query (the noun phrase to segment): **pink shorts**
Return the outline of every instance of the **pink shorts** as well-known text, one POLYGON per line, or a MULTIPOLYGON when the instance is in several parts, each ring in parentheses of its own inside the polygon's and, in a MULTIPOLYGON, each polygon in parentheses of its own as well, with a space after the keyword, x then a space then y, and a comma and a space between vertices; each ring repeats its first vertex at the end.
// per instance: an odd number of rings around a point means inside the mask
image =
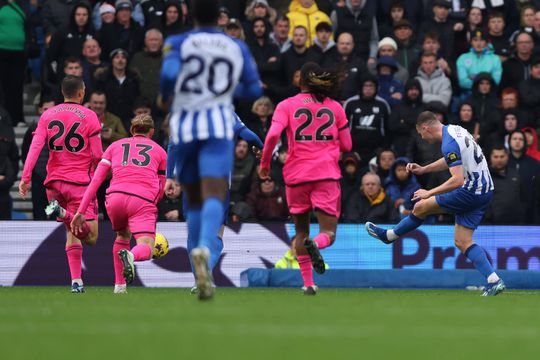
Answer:
POLYGON ((130 230, 135 239, 144 236, 148 236, 155 237, 157 214, 157 207, 152 203, 136 196, 120 193, 112 193, 107 195, 105 203, 108 215, 109 215, 112 225, 114 231, 121 231, 130 230))
POLYGON ((311 182, 294 186, 286 186, 286 193, 287 201, 290 213, 294 215, 302 214, 310 211, 313 209, 318 209, 329 215, 339 218, 340 214, 341 200, 341 191, 339 182, 331 180, 323 180, 321 181, 311 182))
MULTIPOLYGON (((60 181, 54 181, 46 185, 46 192, 48 200, 57 200, 60 206, 67 210, 70 214, 75 215, 81 202, 87 187, 86 185, 78 185, 60 181)), ((96 220, 98 219, 98 209, 97 200, 95 197, 90 203, 84 215, 87 221, 96 220)), ((56 221, 63 221, 59 217, 56 221)))

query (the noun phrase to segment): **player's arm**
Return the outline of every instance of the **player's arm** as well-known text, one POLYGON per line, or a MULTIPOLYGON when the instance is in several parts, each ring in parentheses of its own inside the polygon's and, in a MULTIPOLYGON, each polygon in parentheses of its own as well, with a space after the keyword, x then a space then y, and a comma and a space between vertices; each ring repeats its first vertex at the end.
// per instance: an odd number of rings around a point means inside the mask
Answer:
POLYGON ((163 47, 163 61, 160 76, 160 88, 159 101, 163 110, 167 110, 170 104, 170 100, 174 92, 174 88, 181 68, 181 62, 179 48, 179 36, 172 36, 167 39, 163 47))
POLYGON ((176 165, 177 161, 175 152, 173 150, 174 143, 170 139, 168 146, 167 152, 166 167, 166 182, 164 188, 164 192, 167 197, 174 195, 174 184, 175 186, 174 172, 176 165))
POLYGON ((110 160, 102 159, 99 163, 92 179, 84 194, 83 198, 75 215, 71 223, 71 227, 72 231, 76 232, 81 230, 81 227, 85 220, 84 215, 90 203, 95 197, 99 188, 108 175, 111 165, 110 160))
POLYGON ((103 148, 102 141, 100 135, 100 131, 102 130, 98 130, 98 131, 90 135, 89 140, 89 145, 91 153, 92 161, 92 162, 94 166, 98 165, 99 161, 99 159, 101 159, 103 155, 103 148))
POLYGON ((350 131, 350 126, 343 107, 339 106, 337 110, 335 111, 337 119, 338 129, 338 135, 340 150, 342 152, 348 152, 352 150, 352 139, 350 131))
POLYGON ((33 135, 32 141, 30 147, 24 166, 22 177, 19 186, 19 193, 22 198, 25 198, 28 193, 30 183, 31 179, 31 175, 43 147, 46 142, 47 136, 47 131, 45 127, 46 126, 44 121, 39 121, 37 128, 33 135))
POLYGON ((280 102, 276 108, 272 118, 272 122, 269 130, 267 134, 263 148, 263 152, 260 165, 259 174, 260 178, 268 178, 270 167, 270 162, 272 157, 272 153, 276 146, 284 129, 288 126, 289 122, 288 110, 286 102, 280 102))
POLYGON ((420 175, 433 172, 442 171, 448 169, 447 161, 444 156, 438 160, 425 166, 421 166, 415 163, 408 163, 406 167, 407 171, 411 172, 417 175, 420 175))
POLYGON ((158 167, 159 188, 159 192, 157 197, 156 200, 156 204, 162 199, 165 191, 165 187, 167 180, 166 173, 167 175, 167 155, 164 151, 162 154, 160 163, 158 167))
POLYGON ((463 165, 457 165, 449 168, 451 175, 450 179, 438 186, 430 190, 421 189, 415 192, 412 199, 414 201, 431 197, 440 194, 447 193, 456 189, 464 185, 464 180, 463 165))

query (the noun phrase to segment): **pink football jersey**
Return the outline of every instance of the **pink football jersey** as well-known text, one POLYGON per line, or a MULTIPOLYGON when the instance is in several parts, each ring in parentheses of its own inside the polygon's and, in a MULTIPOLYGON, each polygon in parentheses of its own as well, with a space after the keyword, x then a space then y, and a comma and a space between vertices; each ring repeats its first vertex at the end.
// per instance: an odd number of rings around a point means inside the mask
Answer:
POLYGON ((103 159, 111 162, 112 178, 109 188, 107 190, 107 194, 117 192, 133 195, 155 203, 162 192, 161 186, 160 177, 165 178, 167 154, 163 148, 152 140, 142 136, 135 136, 129 138, 121 139, 112 143, 107 149, 103 155, 103 159))
POLYGON ((59 180, 70 183, 86 185, 90 183, 95 166, 100 159, 102 154, 101 141, 100 137, 101 125, 95 112, 79 104, 73 103, 63 103, 49 109, 41 115, 37 128, 34 135, 23 173, 23 180, 29 181, 32 171, 43 145, 48 146, 50 155, 47 166, 47 177, 44 184, 59 180))
POLYGON ((340 153, 340 131, 348 127, 348 121, 342 106, 336 101, 326 97, 322 103, 316 101, 311 94, 301 93, 279 103, 273 115, 272 124, 280 124, 286 131, 288 142, 288 156, 283 171, 285 183, 290 185, 319 180, 336 180, 341 178, 341 172, 338 164, 340 153))

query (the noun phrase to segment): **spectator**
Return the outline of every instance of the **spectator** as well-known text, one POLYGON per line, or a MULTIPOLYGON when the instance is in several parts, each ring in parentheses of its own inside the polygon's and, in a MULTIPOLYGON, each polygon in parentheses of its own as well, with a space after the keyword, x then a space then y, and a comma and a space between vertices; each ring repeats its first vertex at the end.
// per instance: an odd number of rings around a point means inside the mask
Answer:
POLYGON ((262 18, 257 18, 252 21, 252 36, 247 38, 247 43, 255 60, 261 79, 264 84, 279 82, 280 81, 275 78, 278 77, 279 68, 280 50, 274 43, 270 41, 268 27, 267 29, 266 21, 262 18))
POLYGON ((272 115, 274 111, 274 105, 270 99, 266 96, 262 96, 253 103, 250 114, 244 117, 246 126, 251 130, 264 142, 267 133, 270 127, 271 123, 272 115))
POLYGON ((424 8, 426 1, 422 0, 377 0, 378 9, 377 12, 377 20, 380 25, 397 17, 391 12, 397 12, 402 7, 403 17, 411 22, 416 29, 422 23, 424 19, 424 8), (392 14, 389 19, 388 14, 392 14))
POLYGON ((375 17, 376 13, 376 2, 371 0, 347 0, 345 7, 338 7, 332 12, 331 17, 336 37, 345 32, 347 33, 354 34, 354 52, 364 61, 373 64, 376 60, 377 47, 379 38, 377 22, 375 17))
POLYGON ((105 151, 110 144, 115 141, 129 136, 120 118, 113 114, 107 111, 107 99, 106 94, 100 91, 95 91, 91 93, 89 101, 89 108, 95 112, 99 119, 102 125, 101 137, 103 146, 103 151, 105 151))
MULTIPOLYGON (((397 50, 398 50, 397 44, 393 38, 386 37, 379 41, 378 48, 377 59, 378 59, 384 56, 389 56, 396 59, 397 50)), ((402 65, 398 62, 396 62, 397 70, 394 74, 394 78, 404 84, 408 81, 409 75, 408 70, 402 65)), ((376 63, 368 65, 368 70, 373 74, 377 74, 376 63)))
POLYGON ((272 83, 267 85, 265 91, 272 100, 276 103, 280 102, 289 97, 297 95, 300 91, 300 70, 294 71, 293 78, 287 84, 283 85, 272 83))
POLYGON ((173 191, 172 195, 163 197, 161 201, 157 204, 158 212, 158 221, 183 221, 182 196, 182 190, 180 184, 175 181, 173 187, 174 191, 173 191))
MULTIPOLYGON (((519 96, 518 91, 514 88, 506 88, 502 90, 500 98, 500 107, 504 110, 509 109, 513 109, 517 112, 517 116, 520 121, 518 125, 519 129, 525 126, 534 126, 535 123, 533 119, 529 117, 527 112, 522 110, 522 109, 519 105, 519 96)), ((494 115, 493 117, 494 120, 498 120, 494 115)))
POLYGON ((112 24, 115 19, 116 10, 114 6, 106 2, 100 2, 95 4, 98 9, 99 17, 94 15, 96 10, 94 10, 93 19, 94 26, 96 30, 100 30, 104 24, 112 24), (100 4, 99 6, 98 8, 98 4, 100 4))
POLYGON ((378 76, 378 95, 382 98, 392 107, 399 105, 403 96, 403 84, 399 81, 394 79, 394 73, 398 70, 397 64, 393 57, 388 56, 384 56, 378 59, 377 68, 378 76))
POLYGON ((458 112, 457 116, 451 120, 450 124, 458 125, 466 129, 472 135, 477 143, 480 138, 480 125, 475 116, 474 109, 473 105, 469 102, 464 102, 459 105, 458 112))
POLYGON ((441 53, 442 57, 450 61, 455 58, 454 48, 455 48, 454 44, 455 32, 461 32, 464 28, 463 23, 456 23, 451 19, 449 17, 450 10, 452 5, 450 0, 434 0, 432 3, 433 17, 422 23, 420 33, 423 34, 427 32, 436 32, 439 36, 441 47, 441 53))
POLYGON ((366 173, 362 179, 362 184, 359 190, 353 193, 351 197, 347 200, 346 205, 344 209, 342 218, 344 222, 363 223, 370 221, 380 223, 393 223, 399 220, 398 214, 393 205, 392 201, 386 194, 381 185, 381 181, 378 175, 371 173, 366 173))
POLYGON ((385 179, 384 186, 387 195, 393 202, 394 207, 402 217, 409 215, 411 213, 413 206, 412 198, 415 191, 421 188, 420 187, 415 175, 407 170, 406 167, 410 160, 405 157, 398 157, 393 164, 390 170, 389 176, 385 179))
POLYGON ((231 14, 227 7, 223 6, 219 8, 217 24, 220 28, 224 29, 225 27, 229 22, 231 18, 231 14))
POLYGON ((402 103, 395 107, 390 115, 388 127, 392 141, 393 147, 398 156, 405 156, 407 145, 410 140, 411 132, 415 131, 416 120, 418 116, 424 109, 422 102, 422 88, 419 81, 416 79, 411 79, 406 84, 404 92, 405 94, 402 103))
POLYGON ((115 21, 109 25, 104 25, 97 34, 98 40, 102 47, 104 53, 108 54, 115 49, 122 48, 129 54, 134 54, 143 48, 144 40, 144 29, 131 17, 133 10, 133 6, 130 0, 117 0, 115 5, 116 11, 115 21))
MULTIPOLYGON (((48 200, 44 183, 47 175, 47 170, 46 168, 49 157, 49 146, 44 146, 38 157, 38 159, 31 175, 31 195, 33 220, 49 220, 44 210, 48 203, 48 200)), ((21 159, 23 164, 25 163, 29 151, 33 136, 34 131, 37 129, 37 122, 33 122, 28 128, 24 135, 21 147, 21 159)), ((55 106, 54 100, 50 98, 44 98, 43 95, 37 108, 38 114, 40 115, 47 110, 55 106)))
POLYGON ((517 116, 517 112, 516 109, 508 109, 502 111, 502 115, 496 131, 488 136, 485 142, 483 142, 483 146, 487 151, 485 152, 489 153, 493 148, 502 146, 509 150, 509 138, 510 134, 518 129, 518 124, 519 120, 517 116))
POLYGON ((469 51, 470 47, 471 35, 476 31, 482 30, 483 26, 483 16, 482 12, 480 8, 475 6, 469 8, 466 20, 465 20, 463 29, 455 33, 455 52, 456 56, 460 56, 460 55, 469 51))
POLYGON ((324 22, 331 23, 330 17, 320 10, 314 0, 300 0, 297 4, 291 3, 290 10, 287 16, 290 21, 290 31, 289 36, 293 37, 293 31, 298 25, 307 29, 307 39, 306 46, 309 47, 313 44, 316 34, 316 27, 319 23, 324 22))
POLYGON ((521 129, 524 134, 525 134, 527 151, 526 150, 526 155, 530 156, 531 157, 540 162, 540 152, 538 148, 538 137, 537 133, 535 129, 531 127, 525 127, 521 129))
POLYGON ((371 160, 369 165, 369 170, 374 173, 378 175, 380 179, 386 179, 390 175, 390 171, 396 159, 396 155, 394 151, 388 148, 383 148, 378 151, 376 157, 371 160))
POLYGON ((288 155, 288 149, 286 144, 281 144, 278 149, 277 155, 276 159, 272 160, 271 168, 269 176, 275 181, 277 185, 283 189, 285 188, 285 184, 283 174, 283 168, 286 162, 288 155))
POLYGON ((539 162, 526 154, 527 149, 525 135, 520 131, 516 130, 509 134, 509 145, 510 149, 508 167, 516 170, 519 172, 521 183, 524 193, 525 202, 524 203, 526 217, 525 218, 525 224, 531 224, 534 220, 534 178, 540 169, 539 162))
POLYGON ((250 209, 252 217, 255 221, 285 221, 289 217, 285 194, 282 188, 278 186, 272 178, 258 180, 256 188, 252 189, 248 195, 246 201, 250 209))
POLYGON ((283 77, 282 83, 288 83, 293 76, 295 71, 300 69, 304 63, 312 61, 319 63, 321 59, 320 55, 308 52, 307 47, 307 29, 302 26, 296 26, 293 32, 292 45, 281 57, 281 68, 280 72, 283 77))
MULTIPOLYGON (((186 30, 183 19, 182 14, 182 8, 180 3, 175 1, 166 2, 164 11, 162 15, 161 22, 158 26, 153 27, 161 29, 163 39, 164 38, 178 34, 186 30)), ((149 29, 153 29, 150 26, 149 29)))
POLYGON ((9 193, 12 186, 17 179, 17 176, 19 168, 19 154, 15 139, 15 134, 12 125, 12 120, 7 110, 0 107, 0 220, 11 220, 12 199, 9 193))
POLYGON ((341 208, 344 209, 347 201, 351 196, 359 187, 361 183, 361 173, 359 165, 360 158, 358 154, 354 152, 351 152, 343 154, 342 169, 342 178, 340 179, 341 195, 341 208))
POLYGON ((511 44, 515 44, 516 38, 520 33, 524 32, 530 34, 534 31, 535 16, 536 8, 529 4, 522 7, 520 13, 520 23, 521 27, 517 30, 514 31, 510 37, 511 44))
POLYGON ((535 56, 531 61, 531 71, 529 79, 521 81, 518 87, 519 95, 520 93, 520 103, 523 109, 527 112, 529 117, 536 121, 535 127, 540 127, 540 56, 535 56))
POLYGON ((108 101, 108 110, 119 117, 122 121, 124 128, 129 129, 131 124, 133 101, 139 94, 139 78, 137 74, 127 68, 128 58, 128 53, 122 49, 115 49, 110 54, 111 66, 107 68, 97 70, 95 74, 96 82, 96 89, 104 92, 108 101))
POLYGON ((101 56, 102 51, 100 46, 98 42, 94 38, 90 38, 85 41, 83 45, 82 52, 83 57, 82 60, 82 65, 83 78, 85 85, 85 90, 88 95, 94 90, 94 84, 95 80, 94 76, 97 69, 104 68, 108 67, 108 63, 102 61, 101 56))
MULTIPOLYGON (((61 89, 60 81, 56 82, 51 82, 43 81, 41 91, 41 96, 48 98, 53 98, 56 104, 63 103, 64 99, 62 94, 61 89)), ((63 70, 62 75, 71 75, 81 77, 83 76, 83 72, 82 63, 80 59, 73 57, 68 57, 64 62, 63 70)))
POLYGON ((336 43, 332 39, 332 28, 330 24, 325 22, 321 22, 315 27, 316 35, 313 45, 308 49, 309 56, 314 59, 319 59, 321 64, 324 60, 324 56, 336 56, 337 50, 336 43))
MULTIPOLYGON (((73 7, 69 23, 68 25, 61 28, 52 35, 51 41, 47 53, 48 63, 54 73, 58 73, 61 69, 58 69, 58 65, 63 63, 69 57, 82 58, 82 53, 83 45, 86 40, 94 37, 95 33, 90 18, 90 7, 85 3, 80 3, 73 7)), ((59 75, 59 78, 64 77, 59 75)))
POLYGON ((43 2, 42 16, 43 18, 43 24, 45 32, 47 46, 50 42, 51 36, 60 29, 69 25, 72 14, 73 8, 81 2, 85 3, 87 6, 89 2, 84 0, 82 1, 56 0, 47 0, 43 2))
POLYGON ((361 166, 365 166, 371 158, 375 156, 376 149, 389 143, 387 127, 388 119, 390 111, 389 105, 381 98, 376 95, 378 86, 377 79, 371 75, 366 75, 359 84, 360 93, 346 100, 344 107, 351 129, 351 133, 353 144, 353 151, 357 152, 361 159, 361 166))
POLYGON ((6 1, 4 0, 0 2, 0 29, 0 106, 4 107, 13 123, 13 127, 20 123, 24 122, 23 109, 23 87, 27 62, 27 51, 31 38, 31 30, 29 21, 27 19, 29 15, 26 9, 25 2, 21 0, 6 1))
POLYGON ((502 73, 502 67, 501 62, 498 56, 494 54, 492 49, 487 42, 487 35, 479 30, 472 35, 471 44, 471 49, 469 53, 462 54, 457 61, 459 84, 463 94, 470 94, 476 77, 481 73, 488 73, 492 78, 496 84, 500 84, 502 73))
POLYGON ((472 94, 467 99, 473 106, 476 117, 480 125, 480 135, 487 135, 495 129, 492 125, 493 111, 499 107, 500 102, 497 96, 497 90, 496 85, 491 75, 487 73, 478 73, 476 76, 472 86, 472 94))
POLYGON ((142 96, 139 96, 134 100, 133 105, 133 117, 140 115, 149 115, 153 117, 155 128, 154 135, 152 136, 152 140, 161 145, 164 149, 168 149, 167 148, 166 144, 168 135, 164 130, 167 125, 160 115, 155 113, 152 108, 152 102, 148 99, 142 96))
POLYGON ((509 37, 505 30, 505 22, 503 14, 497 12, 493 12, 488 15, 488 21, 487 25, 488 33, 488 39, 494 50, 494 53, 499 56, 502 63, 510 56, 510 49, 511 45, 509 39, 509 37))
MULTIPOLYGON (((390 37, 394 34, 393 30, 396 23, 402 20, 405 20, 405 4, 400 1, 394 1, 389 5, 390 7, 387 12, 381 15, 381 17, 378 16, 378 28, 380 38, 390 37), (384 19, 381 18, 384 17, 384 19)), ((378 11, 380 14, 381 1, 378 2, 379 7, 378 11)))
POLYGON ((444 106, 448 107, 452 96, 452 88, 451 83, 437 63, 436 55, 432 53, 424 53, 421 57, 421 64, 418 73, 417 78, 421 85, 423 94, 422 95, 422 100, 424 104, 434 101, 441 102, 444 106))
MULTIPOLYGON (((421 53, 422 54, 432 53, 436 55, 437 60, 437 64, 443 71, 446 76, 453 82, 453 79, 456 72, 454 67, 454 63, 446 60, 442 55, 441 50, 440 52, 441 47, 439 39, 439 35, 435 32, 426 32, 423 37, 421 53)), ((412 62, 410 73, 413 74, 417 72, 421 64, 421 57, 419 56, 417 60, 412 62)))
POLYGON ((146 0, 140 2, 140 4, 144 18, 144 24, 146 27, 146 29, 161 28, 162 22, 168 9, 170 5, 174 4, 174 7, 177 11, 176 18, 182 20, 182 11, 180 5, 180 1, 178 0, 166 1, 168 0, 146 0))
POLYGON ((292 41, 289 36, 290 28, 290 22, 288 16, 279 16, 276 21, 273 27, 273 31, 270 35, 270 38, 275 45, 277 45, 281 53, 286 52, 292 45, 292 41))
POLYGON ((137 73, 140 77, 139 88, 139 93, 148 99, 156 99, 159 92, 159 81, 162 58, 163 35, 158 29, 150 29, 145 33, 144 50, 136 53, 130 63, 130 69, 137 73))
POLYGON ((483 16, 487 18, 487 14, 490 14, 494 12, 498 12, 504 15, 504 20, 509 31, 511 32, 515 30, 519 27, 519 14, 517 8, 516 0, 504 0, 488 1, 484 0, 482 1, 476 1, 478 5, 482 10, 483 16))
POLYGON ((231 37, 245 41, 246 38, 242 27, 238 19, 232 18, 231 18, 228 23, 225 27, 225 33, 231 37))
POLYGON ((508 167, 508 162, 509 158, 507 149, 501 146, 497 146, 490 151, 490 173, 495 187, 492 199, 487 208, 484 219, 486 223, 494 224, 517 225, 523 223, 524 218, 523 205, 524 198, 518 171, 508 167))
POLYGON ((344 32, 337 37, 337 53, 328 55, 324 57, 323 67, 332 68, 339 68, 344 74, 344 81, 342 87, 341 99, 346 99, 353 96, 358 93, 358 89, 357 85, 361 75, 366 73, 367 71, 366 65, 362 59, 353 53, 354 47, 354 41, 353 37, 350 33, 344 32))
POLYGON ((517 35, 515 45, 515 52, 503 64, 503 68, 501 84, 502 89, 509 87, 517 87, 521 81, 527 80, 530 78, 531 66, 531 61, 533 46, 534 45, 532 36, 525 32, 524 32, 517 35))
POLYGON ((397 49, 396 60, 404 67, 410 72, 414 73, 417 69, 412 69, 411 65, 413 64, 418 57, 420 53, 420 49, 417 45, 415 40, 413 36, 413 30, 411 24, 406 20, 401 20, 394 25, 394 37, 396 40, 397 45, 397 49))
POLYGON ((277 17, 277 13, 276 10, 270 7, 267 0, 253 0, 245 9, 246 22, 244 22, 244 30, 246 35, 248 39, 252 37, 254 28, 253 24, 256 19, 261 19, 265 22, 265 27, 269 32, 272 27, 272 24, 274 24, 277 17))
POLYGON ((255 168, 255 160, 253 156, 250 152, 248 143, 245 140, 241 139, 236 143, 235 150, 235 154, 233 170, 231 178, 230 195, 230 201, 233 203, 244 201, 247 194, 251 188, 251 181, 253 172, 255 168))
POLYGON ((239 19, 243 21, 245 17, 245 12, 247 8, 248 2, 248 0, 222 0, 221 2, 223 6, 227 8, 230 12, 230 17, 233 18, 239 19))

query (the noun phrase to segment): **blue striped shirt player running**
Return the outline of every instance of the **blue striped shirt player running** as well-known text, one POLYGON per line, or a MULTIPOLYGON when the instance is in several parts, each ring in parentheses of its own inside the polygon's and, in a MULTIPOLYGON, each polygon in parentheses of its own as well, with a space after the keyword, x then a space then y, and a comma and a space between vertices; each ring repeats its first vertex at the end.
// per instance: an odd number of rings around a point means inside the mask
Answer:
MULTIPOLYGON (((227 36, 216 27, 219 7, 219 0, 198 0, 193 3, 192 12, 196 26, 194 30, 167 38, 164 47, 164 58, 160 77, 161 101, 167 106, 171 100, 169 160, 176 164, 177 176, 187 198, 188 206, 187 214, 188 234, 196 240, 197 245, 190 254, 195 269, 200 300, 213 297, 211 273, 208 265, 211 245, 222 223, 229 176, 233 162, 234 109, 232 104, 233 96, 254 100, 262 94, 260 79, 253 59, 245 43, 227 36)), ((165 190, 172 186, 172 180, 169 180, 165 190)))
POLYGON ((419 227, 428 215, 446 213, 455 214, 455 245, 474 265, 477 270, 488 280, 482 296, 494 296, 505 290, 505 284, 498 276, 490 263, 484 250, 472 241, 472 235, 480 223, 493 194, 494 185, 490 175, 487 162, 480 147, 476 143, 470 133, 462 127, 454 125, 444 126, 433 113, 427 111, 419 114, 416 125, 416 129, 423 139, 431 143, 440 142, 443 155, 441 159, 425 166, 421 166, 415 163, 407 163, 407 171, 419 175, 449 169, 451 176, 449 180, 430 190, 420 189, 415 192, 412 200, 416 201, 412 213, 403 219, 392 229, 386 230, 370 222, 366 222, 366 229, 368 233, 386 244, 390 244, 400 237, 419 227))

